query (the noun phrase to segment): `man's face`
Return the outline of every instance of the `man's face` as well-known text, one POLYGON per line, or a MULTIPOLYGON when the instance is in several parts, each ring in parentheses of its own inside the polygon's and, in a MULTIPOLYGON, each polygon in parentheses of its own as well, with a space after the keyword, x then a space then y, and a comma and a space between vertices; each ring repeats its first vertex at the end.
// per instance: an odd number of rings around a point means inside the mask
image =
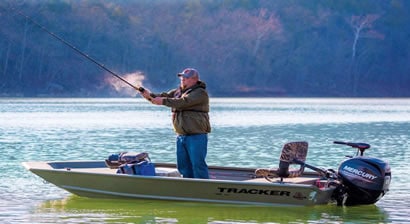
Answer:
POLYGON ((180 77, 181 85, 181 86, 183 89, 191 87, 197 83, 198 78, 194 76, 192 77, 186 78, 182 76, 180 77))

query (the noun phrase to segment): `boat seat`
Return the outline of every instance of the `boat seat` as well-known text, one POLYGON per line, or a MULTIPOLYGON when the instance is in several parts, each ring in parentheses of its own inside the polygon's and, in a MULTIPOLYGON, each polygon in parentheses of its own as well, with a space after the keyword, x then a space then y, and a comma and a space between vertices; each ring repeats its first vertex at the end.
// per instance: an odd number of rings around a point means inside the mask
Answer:
POLYGON ((308 143, 304 141, 299 142, 294 142, 286 143, 283 147, 282 152, 280 157, 279 168, 260 168, 255 170, 256 177, 263 177, 269 181, 273 181, 273 178, 281 178, 282 181, 284 177, 285 178, 293 178, 301 176, 304 171, 305 167, 301 165, 299 169, 289 170, 289 165, 296 159, 303 162, 307 159, 306 158, 308 147, 308 143))

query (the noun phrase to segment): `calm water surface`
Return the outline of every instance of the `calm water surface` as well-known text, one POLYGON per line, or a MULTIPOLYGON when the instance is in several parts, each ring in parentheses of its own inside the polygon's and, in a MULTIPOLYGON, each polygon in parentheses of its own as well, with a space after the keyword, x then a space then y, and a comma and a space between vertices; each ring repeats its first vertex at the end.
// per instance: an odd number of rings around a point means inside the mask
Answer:
POLYGON ((120 200, 92 199, 77 197, 46 182, 22 168, 21 161, 59 160, 101 160, 118 151, 148 151, 153 162, 174 162, 176 158, 174 151, 174 134, 171 127, 170 114, 168 108, 154 106, 141 99, 21 99, 0 98, 0 191, 0 223, 7 223, 409 223, 410 179, 408 166, 410 146, 410 99, 308 99, 274 98, 211 98, 211 114, 213 131, 209 138, 208 164, 213 165, 257 167, 277 167, 281 146, 286 142, 304 140, 309 142, 308 163, 325 168, 336 168, 345 155, 352 155, 356 152, 348 147, 332 144, 333 140, 367 142, 373 146, 366 154, 388 160, 392 169, 392 182, 389 193, 377 203, 371 206, 339 207, 331 205, 304 208, 284 207, 265 207, 144 200, 120 200))

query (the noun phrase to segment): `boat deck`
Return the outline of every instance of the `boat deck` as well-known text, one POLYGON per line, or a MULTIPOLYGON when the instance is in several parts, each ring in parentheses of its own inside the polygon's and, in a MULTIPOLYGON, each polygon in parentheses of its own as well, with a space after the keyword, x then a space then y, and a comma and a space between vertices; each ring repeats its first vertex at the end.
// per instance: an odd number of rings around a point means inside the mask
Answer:
MULTIPOLYGON (((262 177, 255 176, 255 168, 237 168, 229 167, 209 166, 209 175, 211 180, 237 181, 241 181, 253 183, 283 183, 306 184, 315 184, 319 178, 318 174, 310 172, 304 173, 303 176, 291 178, 275 178, 268 180, 262 177)), ((66 170, 73 172, 81 172, 99 174, 117 174, 117 169, 108 168, 103 162, 97 161, 89 163, 89 161, 85 163, 78 162, 74 163, 60 162, 51 162, 47 163, 41 162, 30 162, 25 164, 31 168, 42 169, 66 170)), ((155 166, 156 172, 156 176, 179 178, 181 177, 175 165, 176 164, 160 163, 156 163, 155 166)))

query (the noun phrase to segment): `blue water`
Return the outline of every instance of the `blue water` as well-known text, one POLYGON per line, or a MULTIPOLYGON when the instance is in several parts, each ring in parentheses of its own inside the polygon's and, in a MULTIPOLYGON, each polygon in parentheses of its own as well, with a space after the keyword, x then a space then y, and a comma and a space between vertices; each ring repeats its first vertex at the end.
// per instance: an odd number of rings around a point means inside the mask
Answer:
POLYGON ((174 140, 169 109, 153 105, 141 99, 56 99, 0 98, 0 191, 0 222, 5 223, 288 223, 410 223, 408 203, 410 199, 408 167, 410 144, 410 99, 364 99, 258 98, 211 98, 211 119, 213 130, 209 137, 208 165, 258 167, 277 167, 281 147, 286 142, 304 140, 309 142, 308 163, 319 167, 336 168, 345 155, 352 155, 356 153, 352 148, 332 144, 334 140, 365 142, 373 145, 366 154, 388 160, 392 169, 392 182, 388 194, 374 205, 343 208, 330 205, 310 208, 280 208, 154 201, 103 200, 76 197, 44 181, 23 168, 21 161, 105 159, 109 154, 121 151, 147 151, 154 162, 175 162, 174 140))

